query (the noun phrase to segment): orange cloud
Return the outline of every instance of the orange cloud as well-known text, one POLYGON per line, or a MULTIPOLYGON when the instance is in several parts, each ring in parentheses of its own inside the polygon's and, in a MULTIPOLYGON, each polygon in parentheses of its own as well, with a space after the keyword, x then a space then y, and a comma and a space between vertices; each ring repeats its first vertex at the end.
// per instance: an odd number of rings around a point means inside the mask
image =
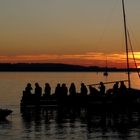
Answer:
MULTIPOLYGON (((89 66, 87 65, 105 66, 106 59, 107 57, 108 67, 125 67, 126 65, 126 58, 125 53, 117 53, 109 54, 94 52, 88 52, 84 54, 64 54, 60 55, 56 54, 50 54, 32 55, 25 55, 7 56, 0 56, 0 62, 3 63, 60 63, 75 64, 89 66)), ((137 62, 139 65, 140 67, 140 52, 135 52, 135 55, 137 62)), ((131 54, 130 55, 130 62, 131 67, 135 67, 134 66, 132 59, 133 58, 131 54)))

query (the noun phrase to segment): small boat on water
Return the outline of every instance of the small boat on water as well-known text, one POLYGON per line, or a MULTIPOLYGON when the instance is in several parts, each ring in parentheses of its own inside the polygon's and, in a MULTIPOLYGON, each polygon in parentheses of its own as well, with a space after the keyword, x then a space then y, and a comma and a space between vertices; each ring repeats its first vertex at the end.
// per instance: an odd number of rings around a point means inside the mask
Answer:
POLYGON ((103 73, 104 76, 108 76, 108 72, 107 71, 103 73))
POLYGON ((108 72, 107 61, 107 56, 106 59, 106 63, 105 72, 103 74, 104 76, 108 76, 108 72))
POLYGON ((4 109, 0 108, 0 120, 3 120, 7 118, 7 116, 9 116, 13 111, 8 109, 4 109))

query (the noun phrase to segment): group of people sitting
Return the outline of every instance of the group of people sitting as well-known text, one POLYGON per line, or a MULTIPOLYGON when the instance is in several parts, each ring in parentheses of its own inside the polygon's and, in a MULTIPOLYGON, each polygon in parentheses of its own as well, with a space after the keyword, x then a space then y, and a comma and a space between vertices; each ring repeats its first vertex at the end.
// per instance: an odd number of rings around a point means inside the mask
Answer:
MULTIPOLYGON (((88 86, 89 88, 89 94, 88 93, 88 89, 86 85, 83 83, 81 83, 80 92, 81 93, 77 93, 75 84, 73 83, 72 82, 69 88, 68 88, 64 82, 62 85, 58 83, 55 89, 55 91, 53 95, 51 92, 51 87, 49 83, 45 83, 44 92, 44 94, 42 91, 42 87, 37 83, 35 83, 34 95, 38 98, 42 96, 42 92, 43 94, 43 97, 50 97, 52 95, 58 97, 74 96, 78 95, 85 96, 90 95, 88 96, 101 96, 109 94, 115 95, 120 94, 125 94, 127 90, 127 89, 123 81, 121 81, 119 87, 119 82, 116 82, 113 86, 113 88, 106 91, 106 88, 103 82, 101 82, 100 81, 99 86, 98 88, 100 89, 97 89, 91 85, 88 86)), ((31 95, 32 93, 33 88, 32 87, 30 83, 28 83, 23 92, 24 95, 31 95)))

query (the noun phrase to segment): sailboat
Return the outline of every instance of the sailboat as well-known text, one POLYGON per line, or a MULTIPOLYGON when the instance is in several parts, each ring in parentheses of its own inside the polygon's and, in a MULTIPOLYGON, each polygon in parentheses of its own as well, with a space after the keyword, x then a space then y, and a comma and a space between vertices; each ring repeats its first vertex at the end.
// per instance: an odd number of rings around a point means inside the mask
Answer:
MULTIPOLYGON (((131 80, 130 73, 129 58, 128 43, 129 41, 131 48, 134 60, 135 62, 134 54, 132 48, 132 46, 129 33, 128 31, 126 19, 125 5, 125 1, 124 3, 125 0, 122 0, 122 5, 123 13, 124 27, 125 42, 126 56, 127 68, 128 82, 128 90, 130 93, 133 92, 131 93, 135 92, 133 93, 138 92, 140 95, 140 90, 133 89, 131 86, 131 80)), ((135 64, 136 66, 136 63, 135 64)))
POLYGON ((108 76, 108 72, 107 63, 107 56, 106 59, 106 63, 105 72, 103 74, 104 76, 108 76))
POLYGON ((108 76, 108 74, 107 69, 103 74, 104 76, 108 76))

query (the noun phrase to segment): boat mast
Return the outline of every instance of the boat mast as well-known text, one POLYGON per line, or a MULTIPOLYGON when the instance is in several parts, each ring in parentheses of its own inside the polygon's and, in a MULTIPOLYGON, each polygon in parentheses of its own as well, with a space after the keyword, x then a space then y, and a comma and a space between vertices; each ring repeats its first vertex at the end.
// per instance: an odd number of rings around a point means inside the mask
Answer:
POLYGON ((128 46, 128 41, 127 30, 126 19, 126 15, 124 3, 124 0, 122 0, 123 16, 124 24, 125 38, 126 54, 127 59, 126 57, 127 61, 127 67, 128 81, 128 87, 130 88, 131 87, 130 78, 130 72, 129 59, 128 46))

